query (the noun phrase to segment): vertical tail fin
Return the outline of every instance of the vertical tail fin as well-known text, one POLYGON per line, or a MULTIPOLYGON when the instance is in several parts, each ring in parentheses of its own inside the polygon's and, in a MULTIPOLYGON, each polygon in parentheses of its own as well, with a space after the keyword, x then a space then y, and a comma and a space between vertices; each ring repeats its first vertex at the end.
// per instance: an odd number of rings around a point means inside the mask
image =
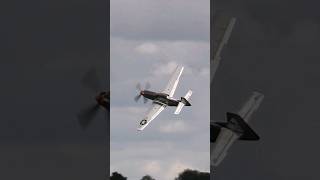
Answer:
POLYGON ((227 112, 227 119, 228 123, 226 123, 226 128, 231 130, 236 133, 239 133, 240 137, 239 136, 239 140, 257 140, 261 139, 259 137, 250 126, 246 123, 242 117, 237 114, 233 113, 227 112))

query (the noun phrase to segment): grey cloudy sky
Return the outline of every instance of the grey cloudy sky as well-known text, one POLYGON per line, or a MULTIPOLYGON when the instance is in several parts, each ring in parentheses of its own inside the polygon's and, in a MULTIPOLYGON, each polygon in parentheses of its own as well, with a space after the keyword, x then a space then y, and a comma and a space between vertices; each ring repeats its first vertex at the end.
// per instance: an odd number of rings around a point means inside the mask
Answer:
POLYGON ((262 139, 258 142, 238 142, 234 144, 225 160, 221 163, 216 172, 215 180, 229 180, 242 178, 249 180, 259 179, 263 180, 272 179, 276 180, 287 179, 295 180, 302 179, 319 179, 318 167, 320 146, 315 137, 319 137, 320 122, 318 113, 320 68, 319 58, 320 22, 318 9, 319 1, 285 1, 267 0, 259 1, 215 0, 214 8, 237 18, 237 22, 230 40, 223 53, 221 65, 216 74, 213 90, 214 102, 214 116, 216 120, 223 119, 226 111, 237 110, 241 104, 254 89, 266 94, 264 101, 250 123, 262 139))
POLYGON ((193 1, 176 0, 172 1, 140 0, 135 1, 125 0, 112 0, 111 5, 111 90, 112 94, 111 105, 111 171, 119 171, 130 179, 139 179, 144 175, 149 174, 157 179, 167 180, 172 179, 180 172, 187 168, 197 169, 203 171, 209 171, 209 97, 209 52, 210 48, 209 41, 209 0, 193 1), (185 107, 180 115, 173 115, 174 108, 168 107, 142 132, 137 132, 138 122, 142 119, 149 108, 150 102, 146 104, 133 102, 133 97, 138 93, 135 87, 138 82, 150 82, 152 86, 151 90, 162 91, 176 65, 184 65, 185 69, 174 97, 184 96, 190 88, 195 92, 191 98, 192 107, 185 107))

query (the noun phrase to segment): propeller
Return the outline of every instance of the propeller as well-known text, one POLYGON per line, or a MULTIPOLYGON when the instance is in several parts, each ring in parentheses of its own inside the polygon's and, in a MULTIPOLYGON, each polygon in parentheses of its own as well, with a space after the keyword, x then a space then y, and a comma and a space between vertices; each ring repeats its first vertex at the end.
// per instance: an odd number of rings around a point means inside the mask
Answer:
POLYGON ((97 114, 99 109, 99 104, 94 104, 86 108, 82 109, 82 110, 78 115, 79 122, 83 129, 84 129, 90 124, 97 114))
POLYGON ((138 102, 142 95, 140 94, 136 95, 134 98, 135 102, 138 102))
MULTIPOLYGON (((135 102, 138 102, 139 100, 142 96, 141 92, 143 91, 142 87, 140 83, 139 82, 136 86, 136 88, 139 92, 139 94, 134 97, 135 102)), ((148 81, 145 85, 145 90, 147 90, 151 88, 151 85, 148 81)), ((143 96, 143 102, 146 103, 147 103, 148 99, 147 98, 143 96)))
POLYGON ((95 68, 90 69, 87 73, 86 73, 82 79, 82 82, 83 86, 89 89, 95 93, 96 93, 102 89, 102 86, 98 77, 97 72, 95 68))
POLYGON ((139 82, 136 86, 137 90, 142 91, 142 88, 140 83, 139 82))
POLYGON ((151 88, 151 85, 148 81, 145 86, 146 91, 147 90, 151 88))
POLYGON ((144 103, 144 104, 148 102, 148 99, 144 97, 143 101, 144 103))
MULTIPOLYGON (((86 88, 90 89, 92 92, 93 101, 94 103, 94 98, 103 88, 103 87, 99 78, 98 79, 97 71, 95 68, 91 68, 88 72, 87 71, 81 80, 82 85, 86 88)), ((77 118, 78 116, 79 123, 82 127, 84 129, 89 125, 96 116, 99 110, 101 105, 97 102, 94 104, 90 105, 85 108, 81 109, 80 113, 78 113, 77 118)), ((108 91, 105 96, 107 100, 106 109, 109 110, 109 103, 110 95, 108 91)), ((100 95, 101 97, 101 92, 100 95)))

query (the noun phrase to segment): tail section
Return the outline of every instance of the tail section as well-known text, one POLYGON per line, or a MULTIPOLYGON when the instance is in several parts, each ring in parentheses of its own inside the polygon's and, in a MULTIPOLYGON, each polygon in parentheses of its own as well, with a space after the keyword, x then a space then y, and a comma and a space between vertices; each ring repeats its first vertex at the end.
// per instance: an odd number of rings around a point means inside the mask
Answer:
POLYGON ((227 112, 227 123, 218 123, 219 125, 228 129, 239 135, 239 140, 250 140, 252 141, 261 139, 259 137, 254 131, 244 120, 240 115, 233 113, 227 112))
POLYGON ((229 149, 236 140, 256 141, 259 140, 259 137, 255 131, 248 125, 248 121, 251 119, 253 114, 257 110, 264 98, 263 94, 256 92, 254 92, 251 97, 247 100, 240 110, 236 113, 227 113, 227 122, 214 122, 210 125, 211 159, 211 166, 214 168, 220 164, 227 154, 229 149))
POLYGON ((179 114, 184 106, 191 106, 191 105, 188 100, 191 96, 192 95, 192 91, 190 89, 184 97, 181 97, 181 99, 174 113, 175 114, 179 114))

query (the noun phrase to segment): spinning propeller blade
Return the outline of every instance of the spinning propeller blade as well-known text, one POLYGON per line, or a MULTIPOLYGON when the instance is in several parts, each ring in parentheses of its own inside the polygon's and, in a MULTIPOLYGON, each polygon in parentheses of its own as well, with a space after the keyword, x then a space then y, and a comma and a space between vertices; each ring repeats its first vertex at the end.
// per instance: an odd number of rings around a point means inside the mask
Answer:
MULTIPOLYGON (((134 97, 135 102, 138 102, 141 97, 142 97, 141 92, 142 91, 143 91, 142 87, 140 83, 137 83, 136 88, 139 92, 139 94, 134 97)), ((145 90, 149 89, 150 87, 151 89, 151 85, 148 81, 145 85, 145 90)), ((148 100, 145 96, 143 99, 144 104, 145 102, 146 104, 148 100)))
POLYGON ((147 90, 151 88, 151 85, 148 81, 145 86, 146 91, 147 90))
POLYGON ((93 68, 91 69, 86 73, 82 79, 82 83, 84 86, 85 87, 92 90, 92 91, 96 93, 102 89, 102 86, 99 80, 96 69, 93 68))
MULTIPOLYGON (((110 91, 106 92, 102 92, 101 91, 101 90, 105 89, 100 82, 101 82, 98 76, 97 69, 93 68, 92 68, 86 72, 81 80, 82 85, 86 88, 90 89, 93 93, 89 96, 95 97, 100 91, 100 96, 102 93, 106 94, 104 96, 106 103, 99 103, 97 102, 88 107, 83 109, 78 113, 77 117, 81 126, 82 126, 84 130, 92 121, 96 116, 101 106, 105 107, 107 111, 109 111, 110 105, 110 91)), ((94 98, 92 100, 94 103, 94 98)))
POLYGON ((83 128, 84 129, 89 125, 97 114, 97 113, 99 109, 99 105, 97 104, 90 106, 82 110, 78 115, 78 119, 80 124, 83 128))
POLYGON ((139 82, 136 86, 137 90, 141 91, 142 89, 141 84, 139 82))
POLYGON ((147 103, 148 101, 148 99, 144 97, 144 101, 142 102, 147 103))
POLYGON ((137 102, 138 102, 138 101, 141 97, 140 93, 139 95, 135 96, 134 100, 137 102))

